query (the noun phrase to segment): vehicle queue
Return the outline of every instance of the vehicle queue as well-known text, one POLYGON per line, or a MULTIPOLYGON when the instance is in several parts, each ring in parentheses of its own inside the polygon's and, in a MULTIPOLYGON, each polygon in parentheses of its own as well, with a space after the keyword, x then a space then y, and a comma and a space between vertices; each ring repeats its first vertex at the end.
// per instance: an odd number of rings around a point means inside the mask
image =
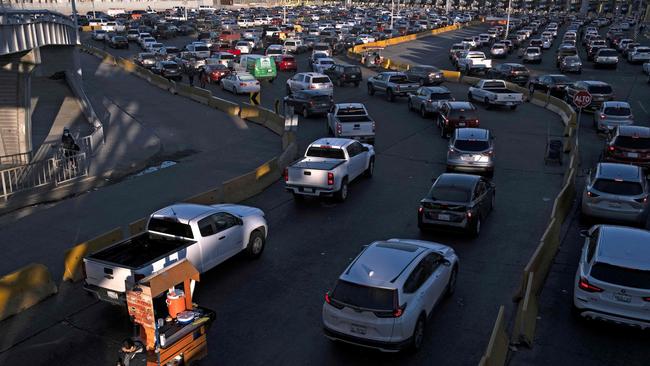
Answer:
MULTIPOLYGON (((629 62, 650 61, 644 54, 647 47, 638 44, 630 48, 620 29, 612 25, 605 38, 599 35, 600 19, 563 18, 555 21, 540 17, 517 22, 507 37, 502 26, 455 44, 450 51, 450 60, 457 69, 466 74, 486 74, 487 78, 469 90, 467 101, 455 100, 442 84, 440 65, 416 65, 407 72, 383 72, 363 82, 359 66, 337 61, 342 49, 400 33, 378 27, 380 12, 371 27, 356 27, 358 23, 328 24, 325 16, 313 25, 277 22, 251 30, 249 20, 222 19, 214 30, 198 29, 200 39, 181 50, 164 46, 144 31, 132 39, 143 49, 135 61, 165 77, 176 78, 183 74, 208 73, 208 82, 217 82, 223 89, 237 93, 259 91, 263 81, 273 82, 278 71, 298 71, 290 61, 294 54, 311 52, 309 59, 313 72, 296 73, 286 82, 286 102, 305 118, 318 114, 327 114, 327 135, 308 146, 304 158, 287 168, 283 176, 287 188, 299 202, 306 196, 332 196, 343 202, 348 195, 348 185, 361 176, 372 177, 376 157, 373 146, 376 125, 362 103, 334 104, 332 97, 336 87, 366 85, 369 96, 382 92, 389 103, 400 97, 408 98, 408 108, 437 124, 442 138, 448 139, 447 172, 436 178, 417 208, 417 225, 422 231, 433 228, 460 229, 476 237, 496 204, 496 187, 491 178, 495 169, 494 138, 489 130, 480 127, 480 111, 474 103, 515 107, 524 100, 521 95, 505 89, 505 80, 558 96, 571 104, 574 93, 585 89, 593 95, 594 129, 607 135, 601 163, 590 172, 580 206, 584 219, 645 225, 648 219, 650 186, 644 168, 650 165, 650 128, 636 125, 628 102, 616 100, 610 85, 595 80, 571 81, 561 74, 531 76, 530 70, 519 63, 494 64, 480 48, 489 47, 489 54, 496 59, 516 51, 523 63, 541 62, 543 52, 552 49, 563 21, 570 24, 557 49, 556 65, 561 72, 583 71, 577 43, 581 40, 595 66, 615 66, 619 61, 618 53, 624 51, 629 62), (328 37, 338 39, 333 43, 318 42, 328 37)), ((460 263, 452 248, 441 244, 407 239, 392 239, 369 244, 348 266, 325 297, 322 313, 325 335, 332 339, 387 351, 421 348, 427 319, 440 299, 453 294, 460 263)), ((574 290, 574 303, 577 315, 645 327, 650 326, 647 310, 650 306, 650 277, 647 259, 648 232, 642 229, 598 224, 583 233, 586 239, 574 290), (612 245, 624 240, 626 245, 612 245)), ((428 24, 442 25, 450 21, 437 14, 428 14, 428 24)), ((422 22, 405 21, 406 33, 422 30, 422 22)), ((110 48, 118 36, 107 35, 110 48)), ((259 26, 255 17, 252 27, 259 26)), ((92 38, 101 40, 99 33, 92 38)))

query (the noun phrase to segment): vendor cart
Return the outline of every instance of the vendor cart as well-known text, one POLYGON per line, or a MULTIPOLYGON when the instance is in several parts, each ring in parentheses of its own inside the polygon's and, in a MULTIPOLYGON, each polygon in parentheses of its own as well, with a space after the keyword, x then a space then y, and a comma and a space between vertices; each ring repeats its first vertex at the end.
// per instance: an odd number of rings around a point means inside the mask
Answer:
POLYGON ((371 68, 379 68, 384 60, 384 57, 382 56, 383 48, 379 47, 371 47, 367 48, 364 48, 361 53, 361 64, 366 67, 371 68))
POLYGON ((192 281, 199 281, 199 273, 193 265, 187 260, 183 260, 140 280, 127 288, 126 296, 128 312, 133 322, 139 326, 140 332, 137 341, 143 345, 146 361, 146 366, 163 365, 167 366, 186 365, 203 358, 207 355, 207 331, 215 318, 215 313, 211 310, 197 306, 192 301, 192 281))

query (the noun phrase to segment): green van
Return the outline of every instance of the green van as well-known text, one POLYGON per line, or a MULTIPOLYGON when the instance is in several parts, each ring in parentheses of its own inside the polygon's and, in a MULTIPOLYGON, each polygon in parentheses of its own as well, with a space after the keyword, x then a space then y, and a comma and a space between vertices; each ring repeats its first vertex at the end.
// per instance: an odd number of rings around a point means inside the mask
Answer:
POLYGON ((240 55, 241 60, 240 63, 249 73, 259 80, 268 79, 270 83, 275 79, 277 75, 277 71, 275 62, 273 58, 268 56, 252 54, 246 55, 240 55))

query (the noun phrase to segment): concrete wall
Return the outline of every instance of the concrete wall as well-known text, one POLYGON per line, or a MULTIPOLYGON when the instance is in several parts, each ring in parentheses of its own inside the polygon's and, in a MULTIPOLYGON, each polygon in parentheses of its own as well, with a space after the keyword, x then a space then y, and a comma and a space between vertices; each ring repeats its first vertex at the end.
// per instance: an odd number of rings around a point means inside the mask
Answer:
MULTIPOLYGON (((216 8, 222 7, 227 8, 233 7, 238 8, 249 4, 253 6, 263 6, 269 3, 276 3, 262 0, 233 0, 234 6, 220 6, 220 0, 189 0, 185 1, 179 0, 134 1, 123 0, 109 1, 104 1, 98 0, 93 2, 91 1, 77 1, 76 6, 79 14, 85 14, 93 10, 106 12, 109 9, 140 10, 145 10, 149 7, 155 10, 163 10, 172 8, 178 6, 180 7, 185 6, 189 8, 198 8, 199 5, 210 5, 216 8)), ((8 5, 16 9, 43 9, 61 12, 64 14, 72 14, 71 1, 47 1, 39 2, 35 1, 31 3, 19 1, 9 1, 8 5)))

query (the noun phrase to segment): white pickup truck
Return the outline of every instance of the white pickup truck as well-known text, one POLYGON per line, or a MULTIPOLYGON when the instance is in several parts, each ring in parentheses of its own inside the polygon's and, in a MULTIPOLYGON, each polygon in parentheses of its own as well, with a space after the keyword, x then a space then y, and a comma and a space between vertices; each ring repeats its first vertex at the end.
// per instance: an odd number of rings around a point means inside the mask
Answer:
POLYGON ((306 196, 333 196, 341 202, 348 198, 348 184, 358 177, 364 174, 370 178, 374 172, 375 152, 373 146, 350 139, 336 138, 322 138, 309 145, 304 158, 284 169, 284 178, 286 185, 286 190, 292 192, 295 198, 299 200, 306 196))
POLYGON ((468 100, 470 101, 474 100, 484 102, 488 107, 495 106, 507 106, 514 110, 518 105, 523 103, 524 94, 507 89, 506 81, 493 79, 480 80, 475 86, 469 88, 468 95, 468 100))
POLYGON ((334 105, 332 111, 327 115, 328 133, 336 137, 349 138, 372 144, 375 142, 375 121, 370 117, 366 108, 362 103, 342 103, 334 105))
POLYGON ((462 53, 457 62, 457 67, 459 71, 462 71, 469 75, 470 74, 478 72, 486 72, 487 70, 492 68, 492 60, 487 58, 483 52, 477 51, 467 51, 462 53))
POLYGON ((120 305, 125 303, 126 283, 133 283, 182 259, 187 259, 202 273, 214 267, 243 250, 252 258, 258 258, 262 253, 268 233, 268 227, 262 210, 252 207, 230 204, 221 204, 209 206, 193 204, 176 204, 162 209, 154 213, 149 217, 146 231, 91 254, 83 259, 84 288, 96 296, 100 300, 120 305))

